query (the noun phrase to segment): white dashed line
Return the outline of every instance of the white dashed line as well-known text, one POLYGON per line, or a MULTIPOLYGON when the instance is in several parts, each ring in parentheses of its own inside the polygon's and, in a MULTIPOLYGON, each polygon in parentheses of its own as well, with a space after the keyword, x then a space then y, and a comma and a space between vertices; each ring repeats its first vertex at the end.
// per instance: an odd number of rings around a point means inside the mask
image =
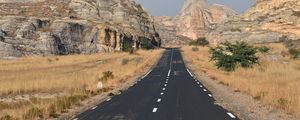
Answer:
POLYGON ((170 76, 171 70, 169 70, 168 74, 168 78, 170 76))
POLYGON ((208 91, 205 89, 203 89, 203 91, 208 91))
POLYGON ((161 89, 164 91, 167 89, 165 88, 161 89))
POLYGON ((157 102, 161 102, 161 99, 158 99, 157 102))
POLYGON ((193 77, 192 73, 188 70, 190 69, 187 69, 188 73, 193 77))
POLYGON ((198 85, 201 83, 197 82, 198 85))
POLYGON ((164 82, 167 84, 168 82, 169 81, 164 82))
POLYGON ((166 87, 167 85, 168 84, 163 85, 166 87))
POLYGON ((94 107, 90 109, 93 110, 97 108, 99 106, 94 106, 94 107))
POLYGON ((227 114, 232 118, 236 118, 232 113, 228 112, 227 114))
POLYGON ((212 95, 210 94, 207 95, 210 97, 212 97, 212 95))
POLYGON ((156 110, 159 108, 153 108, 152 112, 154 113, 158 111, 156 110))
POLYGON ((204 86, 200 85, 201 88, 204 86))
POLYGON ((165 94, 163 93, 162 91, 161 95, 165 94))
POLYGON ((105 101, 110 101, 112 99, 110 98, 109 98, 105 101))

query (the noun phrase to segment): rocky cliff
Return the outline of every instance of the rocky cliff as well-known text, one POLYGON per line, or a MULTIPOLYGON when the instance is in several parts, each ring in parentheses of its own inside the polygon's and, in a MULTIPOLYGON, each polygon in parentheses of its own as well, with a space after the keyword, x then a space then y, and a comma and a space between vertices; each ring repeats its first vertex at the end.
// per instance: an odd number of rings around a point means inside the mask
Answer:
POLYGON ((210 33, 207 37, 211 42, 215 44, 226 41, 234 42, 235 41, 245 41, 251 43, 257 43, 280 42, 284 42, 291 46, 296 45, 296 44, 300 45, 300 0, 257 0, 256 5, 244 14, 238 17, 233 17, 221 23, 214 31, 210 33))
POLYGON ((175 19, 177 22, 177 34, 188 37, 189 38, 194 40, 200 37, 205 37, 205 35, 211 31, 216 25, 225 19, 231 16, 235 16, 236 12, 226 6, 215 4, 212 5, 208 4, 207 0, 187 0, 184 5, 182 9, 175 19))
POLYGON ((215 28, 215 26, 221 22, 225 19, 231 16, 235 16, 236 12, 229 8, 225 6, 216 4, 212 4, 212 5, 207 2, 207 0, 186 0, 179 14, 173 18, 174 17, 165 17, 167 16, 159 17, 155 17, 156 30, 160 33, 161 33, 161 37, 163 41, 163 45, 180 45, 189 43, 192 40, 194 40, 201 37, 205 37, 211 30, 215 28))
POLYGON ((15 57, 31 55, 61 55, 70 54, 93 53, 104 51, 122 50, 126 46, 130 45, 136 48, 140 48, 140 37, 147 37, 154 44, 159 45, 160 39, 154 28, 153 19, 140 5, 131 0, 0 0, 0 57, 15 57))

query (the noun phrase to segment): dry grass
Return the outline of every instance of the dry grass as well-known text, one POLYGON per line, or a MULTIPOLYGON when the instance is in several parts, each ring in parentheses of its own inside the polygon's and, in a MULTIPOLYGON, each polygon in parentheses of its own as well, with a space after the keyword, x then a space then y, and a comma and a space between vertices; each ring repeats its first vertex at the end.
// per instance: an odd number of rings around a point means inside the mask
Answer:
POLYGON ((199 48, 199 51, 192 51, 192 47, 186 47, 182 48, 183 54, 190 64, 195 67, 196 71, 194 72, 206 73, 213 79, 219 80, 221 84, 227 85, 231 87, 237 91, 241 91, 249 94, 254 97, 254 99, 260 100, 265 103, 284 110, 296 116, 300 117, 300 60, 292 60, 288 54, 287 49, 283 45, 279 44, 271 44, 267 45, 272 48, 271 53, 265 54, 260 54, 261 61, 260 65, 256 65, 255 67, 248 69, 244 69, 240 68, 235 71, 230 73, 222 71, 216 68, 212 62, 209 62, 209 48, 199 48), (283 55, 284 57, 274 60, 270 60, 274 55, 279 56, 283 55))
MULTIPOLYGON (((105 53, 89 55, 54 56, 48 57, 28 57, 17 60, 0 60, 0 97, 5 98, 11 98, 11 96, 42 94, 54 95, 55 96, 46 99, 40 100, 36 98, 33 100, 30 98, 18 106, 6 105, 9 104, 0 100, 0 118, 5 115, 9 115, 20 118, 33 107, 39 108, 42 112, 44 118, 50 117, 49 113, 52 109, 59 110, 64 110, 56 108, 60 105, 55 105, 56 101, 63 100, 63 103, 68 101, 72 104, 78 103, 77 98, 75 100, 69 100, 68 98, 73 99, 74 95, 80 98, 85 98, 91 93, 96 94, 94 93, 100 92, 96 89, 97 81, 101 78, 104 71, 111 71, 114 76, 113 78, 104 83, 105 90, 108 91, 121 86, 129 78, 143 73, 147 68, 155 64, 156 60, 161 56, 163 50, 155 50, 151 51, 138 51, 137 54, 130 55, 127 53, 105 53), (125 64, 123 60, 127 61, 125 64)), ((37 112, 34 108, 32 111, 37 112)), ((69 103, 67 105, 68 108, 69 103)))

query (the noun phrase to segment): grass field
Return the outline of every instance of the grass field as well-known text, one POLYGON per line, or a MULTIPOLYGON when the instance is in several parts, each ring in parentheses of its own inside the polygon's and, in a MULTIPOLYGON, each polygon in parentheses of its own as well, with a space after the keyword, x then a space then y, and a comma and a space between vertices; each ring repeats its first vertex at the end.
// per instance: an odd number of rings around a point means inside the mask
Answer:
POLYGON ((108 92, 123 85, 128 79, 141 74, 147 70, 151 66, 155 64, 157 60, 162 54, 163 50, 154 50, 150 51, 139 51, 135 54, 123 53, 105 53, 89 55, 52 56, 50 57, 27 57, 16 60, 0 60, 0 118, 6 119, 11 118, 28 119, 56 117, 61 113, 66 112, 73 105, 80 104, 81 101, 102 92, 108 92), (110 71, 114 75, 104 82, 104 89, 100 91, 96 87, 99 80, 102 80, 104 71, 110 71))
POLYGON ((233 72, 225 72, 216 68, 213 62, 210 62, 210 56, 208 47, 200 47, 196 48, 191 46, 184 47, 182 48, 183 54, 190 64, 195 67, 196 72, 208 74, 211 78, 219 81, 219 83, 226 85, 232 88, 236 91, 244 92, 254 97, 254 99, 263 101, 265 103, 284 110, 288 113, 294 114, 296 116, 300 118, 300 60, 291 59, 287 49, 283 45, 279 44, 269 44, 268 47, 272 48, 271 52, 266 54, 259 54, 260 60, 260 64, 248 69, 244 69, 240 68, 233 72))

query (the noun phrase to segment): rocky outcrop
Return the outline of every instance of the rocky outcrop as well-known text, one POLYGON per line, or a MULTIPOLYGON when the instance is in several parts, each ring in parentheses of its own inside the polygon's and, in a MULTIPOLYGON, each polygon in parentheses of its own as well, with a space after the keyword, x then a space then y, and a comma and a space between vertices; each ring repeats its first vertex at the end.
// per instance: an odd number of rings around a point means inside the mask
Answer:
POLYGON ((216 4, 212 4, 212 5, 207 2, 207 0, 186 0, 186 1, 182 9, 179 14, 175 17, 166 17, 168 16, 155 17, 155 23, 156 29, 160 34, 161 32, 161 37, 163 40, 163 45, 166 46, 177 46, 184 45, 190 42, 191 41, 201 37, 205 37, 211 30, 215 28, 215 26, 221 22, 225 19, 231 16, 235 16, 236 12, 229 8, 225 6, 216 4))
POLYGON ((126 43, 135 48, 140 48, 140 42, 139 38, 146 37, 156 45, 160 45, 160 38, 154 27, 153 19, 142 7, 131 0, 16 0, 12 1, 2 0, 0 2, 0 53, 0 57, 38 55, 49 55, 53 54, 57 55, 76 54, 83 54, 101 52, 106 51, 123 50, 126 43))
POLYGON ((207 36, 211 43, 217 44, 221 42, 227 41, 231 42, 238 41, 245 41, 251 43, 260 43, 279 42, 283 42, 288 44, 293 43, 300 40, 300 14, 299 16, 300 10, 300 0, 257 0, 256 5, 244 14, 238 17, 233 17, 223 22, 212 32, 207 36))
POLYGON ((217 24, 221 22, 225 19, 231 16, 235 16, 236 12, 226 6, 215 4, 212 5, 208 4, 207 0, 187 0, 179 14, 175 18, 178 24, 177 25, 177 34, 180 35, 185 36, 189 38, 194 40, 201 37, 205 37, 207 33, 208 33, 213 29, 214 29, 217 24))

